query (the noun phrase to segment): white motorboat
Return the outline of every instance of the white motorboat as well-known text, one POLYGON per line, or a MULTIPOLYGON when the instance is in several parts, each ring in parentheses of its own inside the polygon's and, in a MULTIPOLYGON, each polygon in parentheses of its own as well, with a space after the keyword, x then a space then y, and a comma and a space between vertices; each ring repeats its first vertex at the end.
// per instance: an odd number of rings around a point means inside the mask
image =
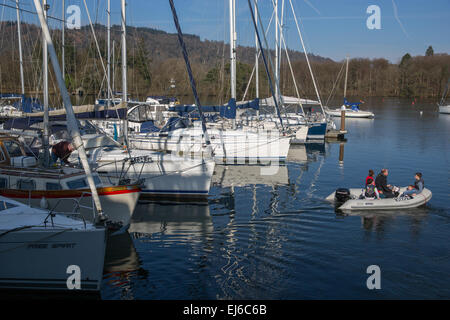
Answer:
MULTIPOLYGON (((425 187, 422 192, 412 197, 407 197, 385 198, 377 199, 361 197, 364 191, 362 188, 353 188, 349 190, 348 198, 344 199, 336 199, 335 195, 336 192, 331 193, 325 200, 332 202, 343 203, 337 208, 343 212, 373 210, 394 210, 414 208, 426 204, 431 199, 432 195, 431 191, 425 187)), ((400 195, 408 188, 404 187, 399 190, 400 195)))
POLYGON ((106 237, 106 231, 104 227, 97 227, 89 223, 68 216, 30 207, 18 202, 0 196, 0 289, 67 290, 74 287, 83 291, 99 291, 101 286, 105 253, 106 237), (79 289, 77 285, 77 272, 79 272, 79 289))

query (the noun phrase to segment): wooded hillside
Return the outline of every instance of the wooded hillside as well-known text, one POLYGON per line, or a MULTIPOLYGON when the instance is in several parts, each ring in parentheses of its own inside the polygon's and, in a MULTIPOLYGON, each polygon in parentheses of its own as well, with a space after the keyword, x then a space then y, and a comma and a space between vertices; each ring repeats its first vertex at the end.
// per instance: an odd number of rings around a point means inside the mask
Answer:
MULTIPOLYGON (((368 96, 418 97, 439 98, 449 77, 450 55, 434 53, 429 47, 426 55, 413 57, 406 53, 400 63, 394 64, 385 59, 376 59, 354 58, 350 60, 347 92, 349 96, 357 96, 363 99, 368 96)), ((128 90, 132 96, 142 98, 148 95, 160 95, 165 94, 189 97, 192 93, 176 35, 153 29, 127 27, 128 69, 128 90), (177 87, 170 89, 171 79, 177 87)), ((230 96, 229 53, 229 46, 219 41, 203 41, 196 35, 184 35, 199 93, 203 96, 218 96, 218 102, 226 101, 230 96)), ((96 95, 105 87, 104 73, 90 28, 84 27, 80 30, 66 30, 65 60, 66 80, 69 92, 74 92, 79 88, 83 88, 85 93, 96 95)), ((20 92, 19 59, 16 22, 1 22, 0 55, 0 93, 20 92)), ((42 46, 40 40, 40 28, 35 25, 22 23, 22 28, 26 92, 32 93, 41 92, 42 83, 41 68, 42 46)), ((312 67, 317 80, 321 96, 324 101, 332 94, 336 97, 342 97, 344 84, 345 61, 336 62, 327 58, 311 55, 312 67)), ((302 96, 315 99, 314 87, 302 52, 290 51, 289 53, 296 79, 302 96)), ((237 86, 237 98, 241 99, 254 65, 254 57, 255 49, 251 47, 238 47, 237 86)), ((115 43, 114 52, 114 89, 121 91, 120 26, 112 26, 112 37, 115 43)), ((281 67, 280 87, 284 95, 295 95, 293 81, 284 52, 281 67)), ((106 67, 106 28, 102 25, 96 25, 95 29, 102 57, 106 67)), ((271 95, 261 58, 260 67, 260 97, 271 95)), ((53 30, 52 34, 58 55, 61 56, 61 30, 53 30)), ((56 85, 51 70, 50 77, 50 91, 57 92, 56 85)), ((253 98, 255 94, 254 80, 250 87, 248 98, 253 98)))

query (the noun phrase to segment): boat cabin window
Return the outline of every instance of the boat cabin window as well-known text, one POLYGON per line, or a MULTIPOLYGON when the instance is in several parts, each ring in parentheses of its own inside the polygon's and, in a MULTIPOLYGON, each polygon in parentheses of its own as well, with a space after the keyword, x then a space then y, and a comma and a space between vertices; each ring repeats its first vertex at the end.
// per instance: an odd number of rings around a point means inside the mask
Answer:
POLYGON ((20 190, 26 190, 31 191, 36 189, 35 181, 34 180, 26 179, 19 179, 17 183, 17 188, 20 190))
POLYGON ((94 182, 97 187, 102 185, 102 183, 100 177, 97 175, 93 175, 94 182))
POLYGON ((0 178, 0 189, 6 189, 8 185, 8 183, 6 182, 8 182, 6 178, 0 178))
MULTIPOLYGON (((89 186, 87 179, 84 178, 80 178, 75 180, 69 181, 68 180, 67 185, 69 189, 79 189, 88 188, 89 186)), ((102 185, 101 179, 100 179, 98 175, 93 175, 93 179, 96 186, 98 187, 102 185)))
POLYGON ((0 211, 6 210, 9 209, 16 207, 18 207, 18 205, 5 201, 0 201, 0 211))
POLYGON ((68 188, 73 190, 74 189, 78 189, 87 188, 88 186, 84 178, 80 178, 75 180, 69 181, 67 183, 68 188))
POLYGON ((9 140, 5 141, 3 143, 5 147, 8 152, 10 158, 15 157, 19 157, 23 155, 20 146, 17 142, 9 140))
POLYGON ((46 190, 50 191, 61 190, 62 190, 62 187, 60 183, 56 183, 48 182, 46 184, 46 190))

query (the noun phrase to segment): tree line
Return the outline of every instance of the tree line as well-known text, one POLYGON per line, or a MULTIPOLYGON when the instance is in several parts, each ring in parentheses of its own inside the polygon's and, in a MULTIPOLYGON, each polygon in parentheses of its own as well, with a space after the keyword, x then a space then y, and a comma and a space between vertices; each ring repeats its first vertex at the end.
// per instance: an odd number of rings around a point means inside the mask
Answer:
MULTIPOLYGON (((434 53, 431 45, 422 56, 412 56, 406 53, 398 63, 392 63, 385 59, 352 58, 349 63, 347 87, 347 95, 362 98, 373 96, 419 98, 430 98, 437 99, 441 96, 450 74, 450 56, 445 53, 434 53)), ((134 97, 143 99, 148 95, 172 95, 180 97, 183 102, 192 102, 190 85, 176 35, 149 28, 127 27, 127 43, 128 91, 134 97), (175 83, 175 89, 170 85, 175 83)), ((65 77, 69 92, 76 93, 79 88, 86 94, 101 96, 106 92, 106 82, 99 54, 89 27, 84 27, 79 30, 67 30, 65 44, 65 77)), ((229 46, 223 42, 202 40, 197 35, 184 35, 198 91, 201 96, 216 97, 218 103, 226 102, 230 95, 230 79, 229 46)), ((19 57, 17 39, 17 24, 13 22, 1 22, 2 36, 0 50, 0 93, 20 92, 19 57)), ((22 23, 22 31, 26 93, 38 95, 42 93, 42 49, 40 28, 36 25, 22 23)), ((343 97, 345 60, 338 62, 315 55, 310 55, 312 67, 323 102, 332 97, 343 97)), ((302 97, 316 99, 315 90, 303 53, 290 50, 289 54, 295 79, 302 97)), ((237 49, 237 98, 242 99, 254 67, 255 57, 255 48, 240 46, 237 49)), ((121 91, 121 69, 120 26, 112 26, 112 39, 114 43, 113 80, 117 91, 121 91)), ((294 82, 284 53, 281 60, 280 85, 281 92, 285 95, 296 96, 294 82)), ((101 56, 106 64, 106 27, 98 24, 94 26, 101 56)), ((260 97, 270 96, 268 79, 260 58, 259 75, 259 87, 260 97)), ((61 31, 54 28, 52 35, 58 55, 61 59, 61 31)), ((56 102, 60 101, 52 69, 50 71, 50 91, 54 93, 56 102)), ((256 92, 254 77, 248 88, 247 99, 254 99, 256 92)))

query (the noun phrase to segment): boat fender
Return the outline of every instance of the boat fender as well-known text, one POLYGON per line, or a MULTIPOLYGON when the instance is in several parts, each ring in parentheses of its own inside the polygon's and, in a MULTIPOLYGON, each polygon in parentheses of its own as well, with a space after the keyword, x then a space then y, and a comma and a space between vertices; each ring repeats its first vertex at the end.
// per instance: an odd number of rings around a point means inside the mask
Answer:
POLYGON ((46 198, 44 197, 42 197, 40 201, 40 207, 43 209, 48 209, 49 205, 49 204, 46 198))

